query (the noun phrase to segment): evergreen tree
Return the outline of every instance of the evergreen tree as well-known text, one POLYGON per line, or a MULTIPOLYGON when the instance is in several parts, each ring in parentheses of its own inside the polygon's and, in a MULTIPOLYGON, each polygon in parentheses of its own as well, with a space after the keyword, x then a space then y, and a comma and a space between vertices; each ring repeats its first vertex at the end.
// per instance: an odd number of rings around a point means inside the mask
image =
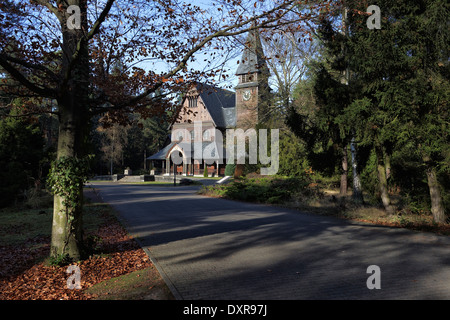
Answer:
POLYGON ((328 156, 332 153, 336 154, 341 164, 340 195, 346 195, 347 191, 348 169, 348 145, 351 138, 347 123, 341 120, 340 116, 345 108, 351 103, 352 94, 351 88, 346 81, 347 64, 348 64, 344 49, 346 42, 346 37, 344 34, 334 31, 332 24, 329 20, 324 20, 321 25, 318 33, 322 43, 322 59, 311 64, 311 72, 312 89, 314 96, 314 105, 313 116, 302 113, 291 107, 288 123, 293 131, 299 136, 307 140, 310 148, 320 142, 321 148, 328 156))
POLYGON ((0 207, 8 205, 18 197, 20 191, 28 189, 39 176, 39 161, 42 159, 44 142, 38 123, 30 119, 24 119, 16 116, 20 114, 17 110, 12 109, 8 116, 0 121, 0 166, 2 169, 0 172, 0 195, 1 193, 0 207))
POLYGON ((356 100, 346 111, 347 123, 353 123, 360 139, 364 143, 373 145, 377 159, 377 169, 383 203, 388 211, 392 211, 387 186, 387 176, 392 153, 408 143, 413 143, 422 159, 428 182, 433 216, 436 222, 445 222, 445 216, 441 192, 436 173, 445 169, 445 158, 449 151, 448 131, 449 64, 448 49, 448 21, 449 6, 446 1, 436 0, 408 1, 404 0, 388 1, 383 0, 373 2, 382 9, 383 18, 380 30, 370 30, 365 25, 365 19, 355 12, 363 10, 358 1, 351 1, 351 7, 355 9, 349 17, 351 34, 349 48, 352 57, 350 69, 355 72, 355 79, 361 87, 362 98, 356 100))

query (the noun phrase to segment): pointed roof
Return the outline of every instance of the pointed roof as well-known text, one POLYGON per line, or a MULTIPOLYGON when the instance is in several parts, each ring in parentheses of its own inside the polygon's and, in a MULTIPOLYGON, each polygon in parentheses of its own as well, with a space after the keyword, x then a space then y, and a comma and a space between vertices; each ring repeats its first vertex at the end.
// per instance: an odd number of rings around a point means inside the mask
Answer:
POLYGON ((253 30, 249 31, 245 44, 245 48, 243 52, 242 56, 239 62, 239 66, 236 72, 236 75, 240 75, 252 73, 269 73, 265 59, 265 57, 258 29, 253 30))
POLYGON ((167 157, 169 153, 176 144, 176 142, 171 142, 170 144, 166 146, 162 149, 156 153, 146 158, 149 160, 165 160, 167 157))

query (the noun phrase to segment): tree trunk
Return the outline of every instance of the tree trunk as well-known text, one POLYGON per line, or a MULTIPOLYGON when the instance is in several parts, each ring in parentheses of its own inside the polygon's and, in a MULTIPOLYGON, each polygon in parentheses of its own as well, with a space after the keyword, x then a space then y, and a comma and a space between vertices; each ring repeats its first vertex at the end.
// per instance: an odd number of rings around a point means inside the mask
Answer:
POLYGON ((355 139, 353 138, 352 137, 351 146, 352 167, 353 181, 353 190, 352 197, 354 202, 360 204, 364 203, 364 202, 361 185, 360 177, 358 173, 357 154, 355 139))
POLYGON ((348 160, 347 149, 347 145, 342 146, 342 170, 340 182, 340 195, 342 196, 346 196, 347 194, 348 183, 347 185, 348 178, 348 160))
MULTIPOLYGON (((67 15, 61 23, 63 34, 62 75, 68 81, 61 85, 58 101, 59 123, 59 133, 57 151, 57 159, 64 157, 75 157, 82 158, 84 154, 84 145, 89 128, 88 104, 89 68, 88 43, 84 39, 87 28, 86 12, 87 8, 85 0, 71 2, 80 7, 81 12, 81 29, 69 29, 66 23, 67 15)), ((51 248, 50 256, 56 257, 64 255, 73 260, 79 260, 82 255, 83 242, 82 213, 83 191, 81 186, 76 192, 78 201, 73 208, 64 203, 64 198, 58 195, 54 195, 54 203, 51 248)))
POLYGON ((389 179, 391 176, 391 166, 390 155, 386 152, 384 152, 385 159, 384 157, 385 163, 385 168, 386 180, 390 180, 389 179))
POLYGON ((384 207, 387 213, 391 215, 394 214, 394 209, 391 204, 390 196, 389 195, 386 175, 385 156, 383 151, 380 146, 376 146, 375 149, 377 161, 377 169, 381 199, 384 207))
MULTIPOLYGON (((63 203, 65 199, 59 195, 54 195, 53 226, 52 224, 51 256, 55 257, 59 256, 66 255, 73 260, 80 260, 82 251, 83 238, 82 221, 82 206, 83 192, 81 187, 77 192, 79 201, 74 208, 70 208, 63 203)), ((80 116, 76 116, 77 112, 72 112, 65 107, 61 101, 59 104, 61 112, 57 154, 57 159, 64 157, 73 157, 82 156, 82 137, 81 132, 83 132, 81 120, 80 116)))
MULTIPOLYGON (((431 201, 431 209, 433 217, 434 222, 439 223, 446 223, 446 217, 444 208, 442 198, 439 187, 439 183, 437 179, 436 170, 433 166, 427 164, 426 176, 427 174, 427 179, 429 190, 431 201)), ((425 163, 429 162, 429 157, 424 157, 425 163)))

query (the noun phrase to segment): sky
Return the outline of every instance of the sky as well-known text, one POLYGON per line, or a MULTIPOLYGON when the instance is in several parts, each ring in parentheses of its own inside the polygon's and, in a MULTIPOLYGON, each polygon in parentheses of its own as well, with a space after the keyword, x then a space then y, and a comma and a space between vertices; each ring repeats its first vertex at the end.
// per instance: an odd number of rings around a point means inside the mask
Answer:
MULTIPOLYGON (((236 49, 232 52, 229 50, 224 50, 219 52, 219 59, 213 61, 213 65, 218 66, 225 61, 225 63, 221 73, 214 78, 217 86, 224 88, 229 89, 234 91, 234 87, 238 84, 238 78, 235 74, 238 66, 238 62, 244 49, 244 45, 241 52, 236 49), (226 79, 222 78, 222 73, 228 75, 226 79)), ((210 59, 208 52, 203 52, 196 55, 195 61, 188 63, 188 67, 197 70, 205 70, 206 66, 205 59, 210 59)), ((156 63, 151 63, 144 67, 144 69, 150 68, 154 71, 159 72, 164 72, 168 70, 169 66, 162 62, 158 62, 156 63)), ((206 10, 213 8, 212 1, 200 0, 195 0, 193 1, 185 1, 196 5, 206 10)), ((245 33, 239 37, 246 39, 246 34, 245 33)))

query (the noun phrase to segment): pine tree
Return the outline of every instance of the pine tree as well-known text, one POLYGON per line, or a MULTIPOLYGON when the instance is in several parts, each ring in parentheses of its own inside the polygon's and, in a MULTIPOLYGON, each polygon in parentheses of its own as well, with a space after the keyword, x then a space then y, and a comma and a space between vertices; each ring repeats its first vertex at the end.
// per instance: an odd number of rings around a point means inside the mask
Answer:
POLYGON ((325 150, 327 144, 332 144, 340 159, 341 165, 340 194, 345 196, 347 193, 348 169, 348 147, 351 137, 349 127, 345 122, 341 121, 340 116, 345 108, 350 104, 352 95, 352 88, 347 81, 348 73, 348 57, 345 51, 346 41, 347 36, 334 30, 332 24, 329 20, 324 20, 319 29, 319 35, 323 44, 322 60, 315 64, 313 71, 313 85, 316 107, 315 116, 316 136, 321 137, 325 150))
POLYGON ((349 47, 352 58, 350 67, 355 73, 355 78, 361 88, 362 97, 356 99, 346 111, 346 121, 354 124, 359 139, 365 144, 372 144, 377 157, 377 169, 383 203, 386 209, 392 213, 387 186, 387 177, 391 155, 394 149, 398 150, 404 144, 413 142, 421 155, 429 186, 433 217, 436 222, 445 222, 445 216, 441 194, 436 172, 443 169, 443 161, 449 149, 448 138, 448 108, 449 86, 448 30, 447 19, 450 6, 444 1, 439 0, 419 1, 408 1, 404 0, 388 1, 374 1, 382 10, 383 19, 380 30, 371 30, 366 27, 365 18, 358 13, 365 10, 357 1, 349 1, 351 8, 356 9, 350 16, 350 42, 349 47))

